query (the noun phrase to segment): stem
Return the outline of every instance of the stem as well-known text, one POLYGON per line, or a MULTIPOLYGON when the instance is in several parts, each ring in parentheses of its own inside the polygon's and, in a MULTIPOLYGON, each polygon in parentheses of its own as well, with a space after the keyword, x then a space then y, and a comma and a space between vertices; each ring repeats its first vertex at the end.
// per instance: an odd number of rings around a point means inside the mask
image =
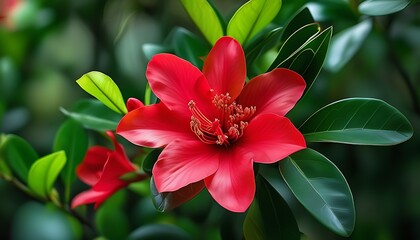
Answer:
POLYGON ((406 70, 404 68, 397 54, 392 46, 393 43, 390 35, 388 30, 392 24, 394 17, 391 15, 385 25, 385 27, 383 27, 377 22, 376 18, 374 18, 374 22, 377 27, 380 31, 384 37, 389 49, 389 56, 391 61, 394 65, 397 71, 400 75, 404 82, 409 92, 414 112, 419 115, 420 115, 420 105, 418 95, 410 77, 406 70))
POLYGON ((150 84, 146 84, 145 93, 144 102, 145 100, 145 106, 150 105, 151 99, 151 89, 149 85, 150 84))
POLYGON ((94 230, 94 229, 91 223, 86 219, 78 213, 71 209, 67 206, 64 206, 58 199, 51 196, 47 198, 38 195, 33 193, 28 187, 21 182, 15 178, 6 176, 5 175, 0 173, 0 179, 2 179, 16 187, 24 193, 40 202, 50 202, 52 203, 59 209, 63 212, 75 218, 80 222, 89 228, 89 229, 94 230))

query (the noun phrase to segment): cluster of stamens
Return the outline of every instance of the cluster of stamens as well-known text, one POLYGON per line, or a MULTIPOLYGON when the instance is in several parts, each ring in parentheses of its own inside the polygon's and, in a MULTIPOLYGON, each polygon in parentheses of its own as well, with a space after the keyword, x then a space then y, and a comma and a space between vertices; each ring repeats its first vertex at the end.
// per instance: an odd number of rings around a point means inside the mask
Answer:
POLYGON ((228 93, 226 94, 215 95, 212 102, 218 111, 218 118, 216 118, 212 121, 201 112, 196 105, 196 104, 192 99, 188 104, 188 105, 192 114, 190 125, 191 129, 201 141, 207 144, 229 145, 242 136, 248 124, 248 122, 254 114, 256 110, 256 106, 244 107, 241 105, 236 103, 235 101, 231 102, 231 98, 228 93))

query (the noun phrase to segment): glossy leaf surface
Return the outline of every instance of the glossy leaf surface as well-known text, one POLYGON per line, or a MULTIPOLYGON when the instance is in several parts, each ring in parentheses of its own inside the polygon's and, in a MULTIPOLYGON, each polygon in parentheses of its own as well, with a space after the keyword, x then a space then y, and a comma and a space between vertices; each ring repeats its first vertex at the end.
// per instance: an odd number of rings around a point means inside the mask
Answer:
POLYGON ((37 160, 31 167, 28 174, 28 185, 31 190, 36 194, 42 197, 48 197, 51 192, 53 185, 64 166, 66 162, 66 155, 64 151, 58 151, 43 157, 37 160))
POLYGON ((289 207, 285 201, 281 196, 263 177, 259 176, 257 179, 257 188, 256 197, 249 210, 244 221, 243 230, 245 239, 261 239, 298 240, 300 239, 300 233, 295 219, 289 207))
POLYGON ((18 136, 14 135, 6 135, 2 137, 2 143, 0 146, 0 156, 11 169, 23 182, 27 182, 28 173, 31 166, 35 161, 39 158, 38 155, 30 144, 25 140, 18 136))
POLYGON ((335 72, 340 70, 354 55, 359 49, 362 45, 369 34, 372 27, 372 22, 370 19, 366 19, 358 24, 339 33, 332 37, 330 49, 327 58, 325 66, 328 69, 335 72))
POLYGON ((159 193, 154 182, 153 178, 151 178, 150 185, 152 196, 153 203, 158 211, 164 212, 172 209, 179 206, 184 203, 188 201, 201 192, 204 187, 204 183, 202 181, 190 184, 174 192, 165 192, 159 193))
POLYGON ((319 110, 306 120, 299 129, 304 135, 306 142, 332 142, 352 144, 371 145, 394 145, 408 140, 413 135, 413 129, 407 118, 396 109, 383 101, 375 99, 359 98, 352 98, 335 102, 324 107, 319 110))
POLYGON ((305 7, 301 10, 289 21, 284 29, 281 39, 283 41, 287 40, 290 36, 304 26, 315 22, 314 18, 312 17, 311 13, 307 7, 305 7))
POLYGON ((362 2, 358 7, 359 12, 366 15, 376 16, 385 15, 397 12, 402 10, 408 6, 410 2, 409 0, 369 0, 362 2))
POLYGON ((295 196, 308 211, 317 219, 327 227, 341 236, 350 236, 354 228, 355 222, 355 212, 352 194, 345 178, 336 166, 324 156, 312 149, 306 149, 293 154, 279 162, 279 169, 281 174, 295 196))
POLYGON ((69 119, 64 123, 62 125, 56 134, 53 147, 53 151, 65 150, 67 161, 61 174, 62 179, 64 183, 66 195, 66 201, 68 201, 70 196, 70 189, 71 185, 76 178, 75 170, 77 165, 82 161, 87 150, 88 146, 88 137, 86 132, 80 124, 73 119, 69 119))
POLYGON ((208 41, 213 45, 218 39, 224 35, 223 29, 217 14, 213 8, 208 2, 207 0, 193 0, 195 1, 187 0, 180 0, 191 18, 196 25, 208 41))
POLYGON ((66 115, 70 117, 75 120, 81 124, 86 128, 103 132, 107 130, 115 130, 122 116, 112 111, 100 102, 96 100, 91 99, 89 100, 84 100, 80 101, 73 107, 69 111, 63 108, 59 109, 66 115))
POLYGON ((76 81, 80 87, 90 94, 96 98, 108 107, 114 111, 118 113, 123 114, 127 113, 127 108, 126 110, 125 102, 120 91, 118 87, 112 79, 108 76, 100 72, 93 71, 83 75, 83 76, 76 81))
POLYGON ((281 7, 281 0, 250 0, 239 8, 232 17, 229 22, 227 28, 227 35, 235 38, 240 43, 243 45, 258 33, 272 21, 279 11, 281 7))

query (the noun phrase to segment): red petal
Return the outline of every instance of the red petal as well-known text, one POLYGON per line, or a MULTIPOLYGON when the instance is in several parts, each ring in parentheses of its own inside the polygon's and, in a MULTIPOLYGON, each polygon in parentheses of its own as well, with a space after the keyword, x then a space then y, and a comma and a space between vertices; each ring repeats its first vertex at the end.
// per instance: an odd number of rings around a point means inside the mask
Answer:
POLYGON ((192 139, 196 137, 190 129, 190 115, 187 117, 175 114, 167 108, 161 103, 159 103, 134 110, 125 115, 120 122, 117 128, 117 133, 119 134, 131 142, 138 145, 153 148, 165 146, 176 139, 185 140, 192 139))
POLYGON ((144 104, 139 100, 135 98, 129 98, 126 103, 127 109, 129 112, 136 109, 144 106, 144 104))
POLYGON ((115 152, 110 155, 108 160, 105 165, 101 177, 97 183, 97 184, 92 187, 96 191, 113 191, 124 187, 129 184, 119 178, 129 172, 135 171, 136 169, 132 163, 128 159, 125 155, 121 155, 120 153, 115 152))
POLYGON ((237 144, 253 153, 254 157, 253 161, 260 163, 273 163, 280 160, 297 151, 306 148, 305 140, 303 136, 287 118, 278 116, 273 114, 266 114, 264 115, 260 115, 254 118, 249 124, 245 131, 243 136, 238 140, 237 144))
MULTIPOLYGON (((147 67, 146 74, 148 80, 151 88, 157 97, 171 110, 183 115, 190 117, 191 113, 188 106, 189 100, 194 100, 202 111, 210 106, 211 98, 210 88, 203 74, 192 64, 172 54, 157 54, 152 58, 147 67)), ((211 111, 206 111, 204 112, 208 113, 211 111)))
POLYGON ((290 70, 282 68, 278 68, 270 72, 257 76, 248 82, 238 98, 237 102, 244 106, 256 106, 256 114, 273 113, 283 117, 295 105, 302 95, 306 85, 304 79, 298 74, 290 70))
POLYGON ((249 151, 238 147, 234 147, 229 150, 222 153, 220 159, 219 167, 215 174, 205 179, 206 186, 209 192, 216 201, 223 207, 234 212, 244 212, 249 206, 254 198, 255 190, 255 184, 253 168, 252 155, 249 151))
POLYGON ((95 191, 91 189, 80 193, 74 197, 71 203, 71 208, 73 209, 81 205, 89 204, 91 203, 95 203, 95 210, 101 204, 109 197, 114 193, 110 192, 101 192, 95 191))
POLYGON ((217 94, 222 94, 229 93, 232 98, 232 102, 239 95, 244 85, 246 78, 246 62, 243 50, 240 44, 234 39, 230 37, 222 37, 217 41, 205 60, 203 68, 203 72, 207 79, 211 88, 214 89, 217 94))
POLYGON ((153 168, 153 174, 155 183, 158 191, 161 192, 170 192, 175 191, 189 184, 202 180, 212 174, 217 170, 219 162, 219 152, 217 146, 204 144, 198 140, 194 141, 182 141, 176 140, 168 145, 163 151, 159 157, 153 168))
POLYGON ((89 148, 81 164, 80 163, 76 169, 77 175, 82 181, 91 186, 97 183, 100 178, 102 174, 103 169, 108 157, 112 152, 111 150, 104 147, 96 146, 89 148))

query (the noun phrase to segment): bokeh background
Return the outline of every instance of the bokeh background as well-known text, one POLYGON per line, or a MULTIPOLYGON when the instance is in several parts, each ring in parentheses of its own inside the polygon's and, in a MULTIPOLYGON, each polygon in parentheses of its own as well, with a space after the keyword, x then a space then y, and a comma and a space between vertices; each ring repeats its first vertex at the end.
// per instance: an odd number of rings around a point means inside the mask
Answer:
MULTIPOLYGON (((141 50, 144 43, 162 43, 176 25, 199 34, 178 0, 19 0, 12 14, 0 24, 0 132, 16 134, 23 137, 36 149, 40 156, 50 153, 56 131, 66 117, 59 111, 60 107, 69 108, 77 100, 89 97, 74 81, 90 70, 101 71, 112 77, 122 91, 124 98, 144 96, 146 58, 141 50)), ((318 144, 313 146, 334 162, 346 177, 353 192, 357 214, 356 227, 351 239, 420 239, 420 98, 420 4, 412 4, 396 14, 372 18, 374 26, 354 56, 340 69, 335 68, 323 69, 311 90, 311 95, 300 104, 301 116, 307 116, 326 104, 348 97, 367 97, 380 98, 400 110, 410 121, 414 128, 414 136, 408 141, 400 145, 389 147, 354 146, 334 144, 318 144)), ((149 198, 129 191, 122 191, 108 203, 119 205, 125 210, 117 212, 125 217, 126 221, 118 224, 112 221, 111 213, 104 211, 97 213, 102 216, 100 221, 109 222, 109 228, 102 227, 101 231, 108 239, 120 239, 127 233, 142 225, 152 223, 172 223, 179 226, 195 238, 216 239, 241 239, 241 225, 244 215, 227 213, 211 201, 205 192, 187 205, 168 213, 157 213, 149 198)), ((66 215, 31 199, 9 184, 0 179, 0 239, 72 239, 96 237, 86 229, 68 219, 66 215)), ((335 34, 356 24, 366 18, 357 11, 358 0, 283 0, 283 6, 276 21, 285 23, 301 6, 308 6, 315 19, 324 27, 333 26, 335 34)), ((305 213, 298 216, 308 239, 342 239, 327 230, 305 213)), ((245 0, 214 0, 215 4, 224 16, 229 18, 245 0)))

